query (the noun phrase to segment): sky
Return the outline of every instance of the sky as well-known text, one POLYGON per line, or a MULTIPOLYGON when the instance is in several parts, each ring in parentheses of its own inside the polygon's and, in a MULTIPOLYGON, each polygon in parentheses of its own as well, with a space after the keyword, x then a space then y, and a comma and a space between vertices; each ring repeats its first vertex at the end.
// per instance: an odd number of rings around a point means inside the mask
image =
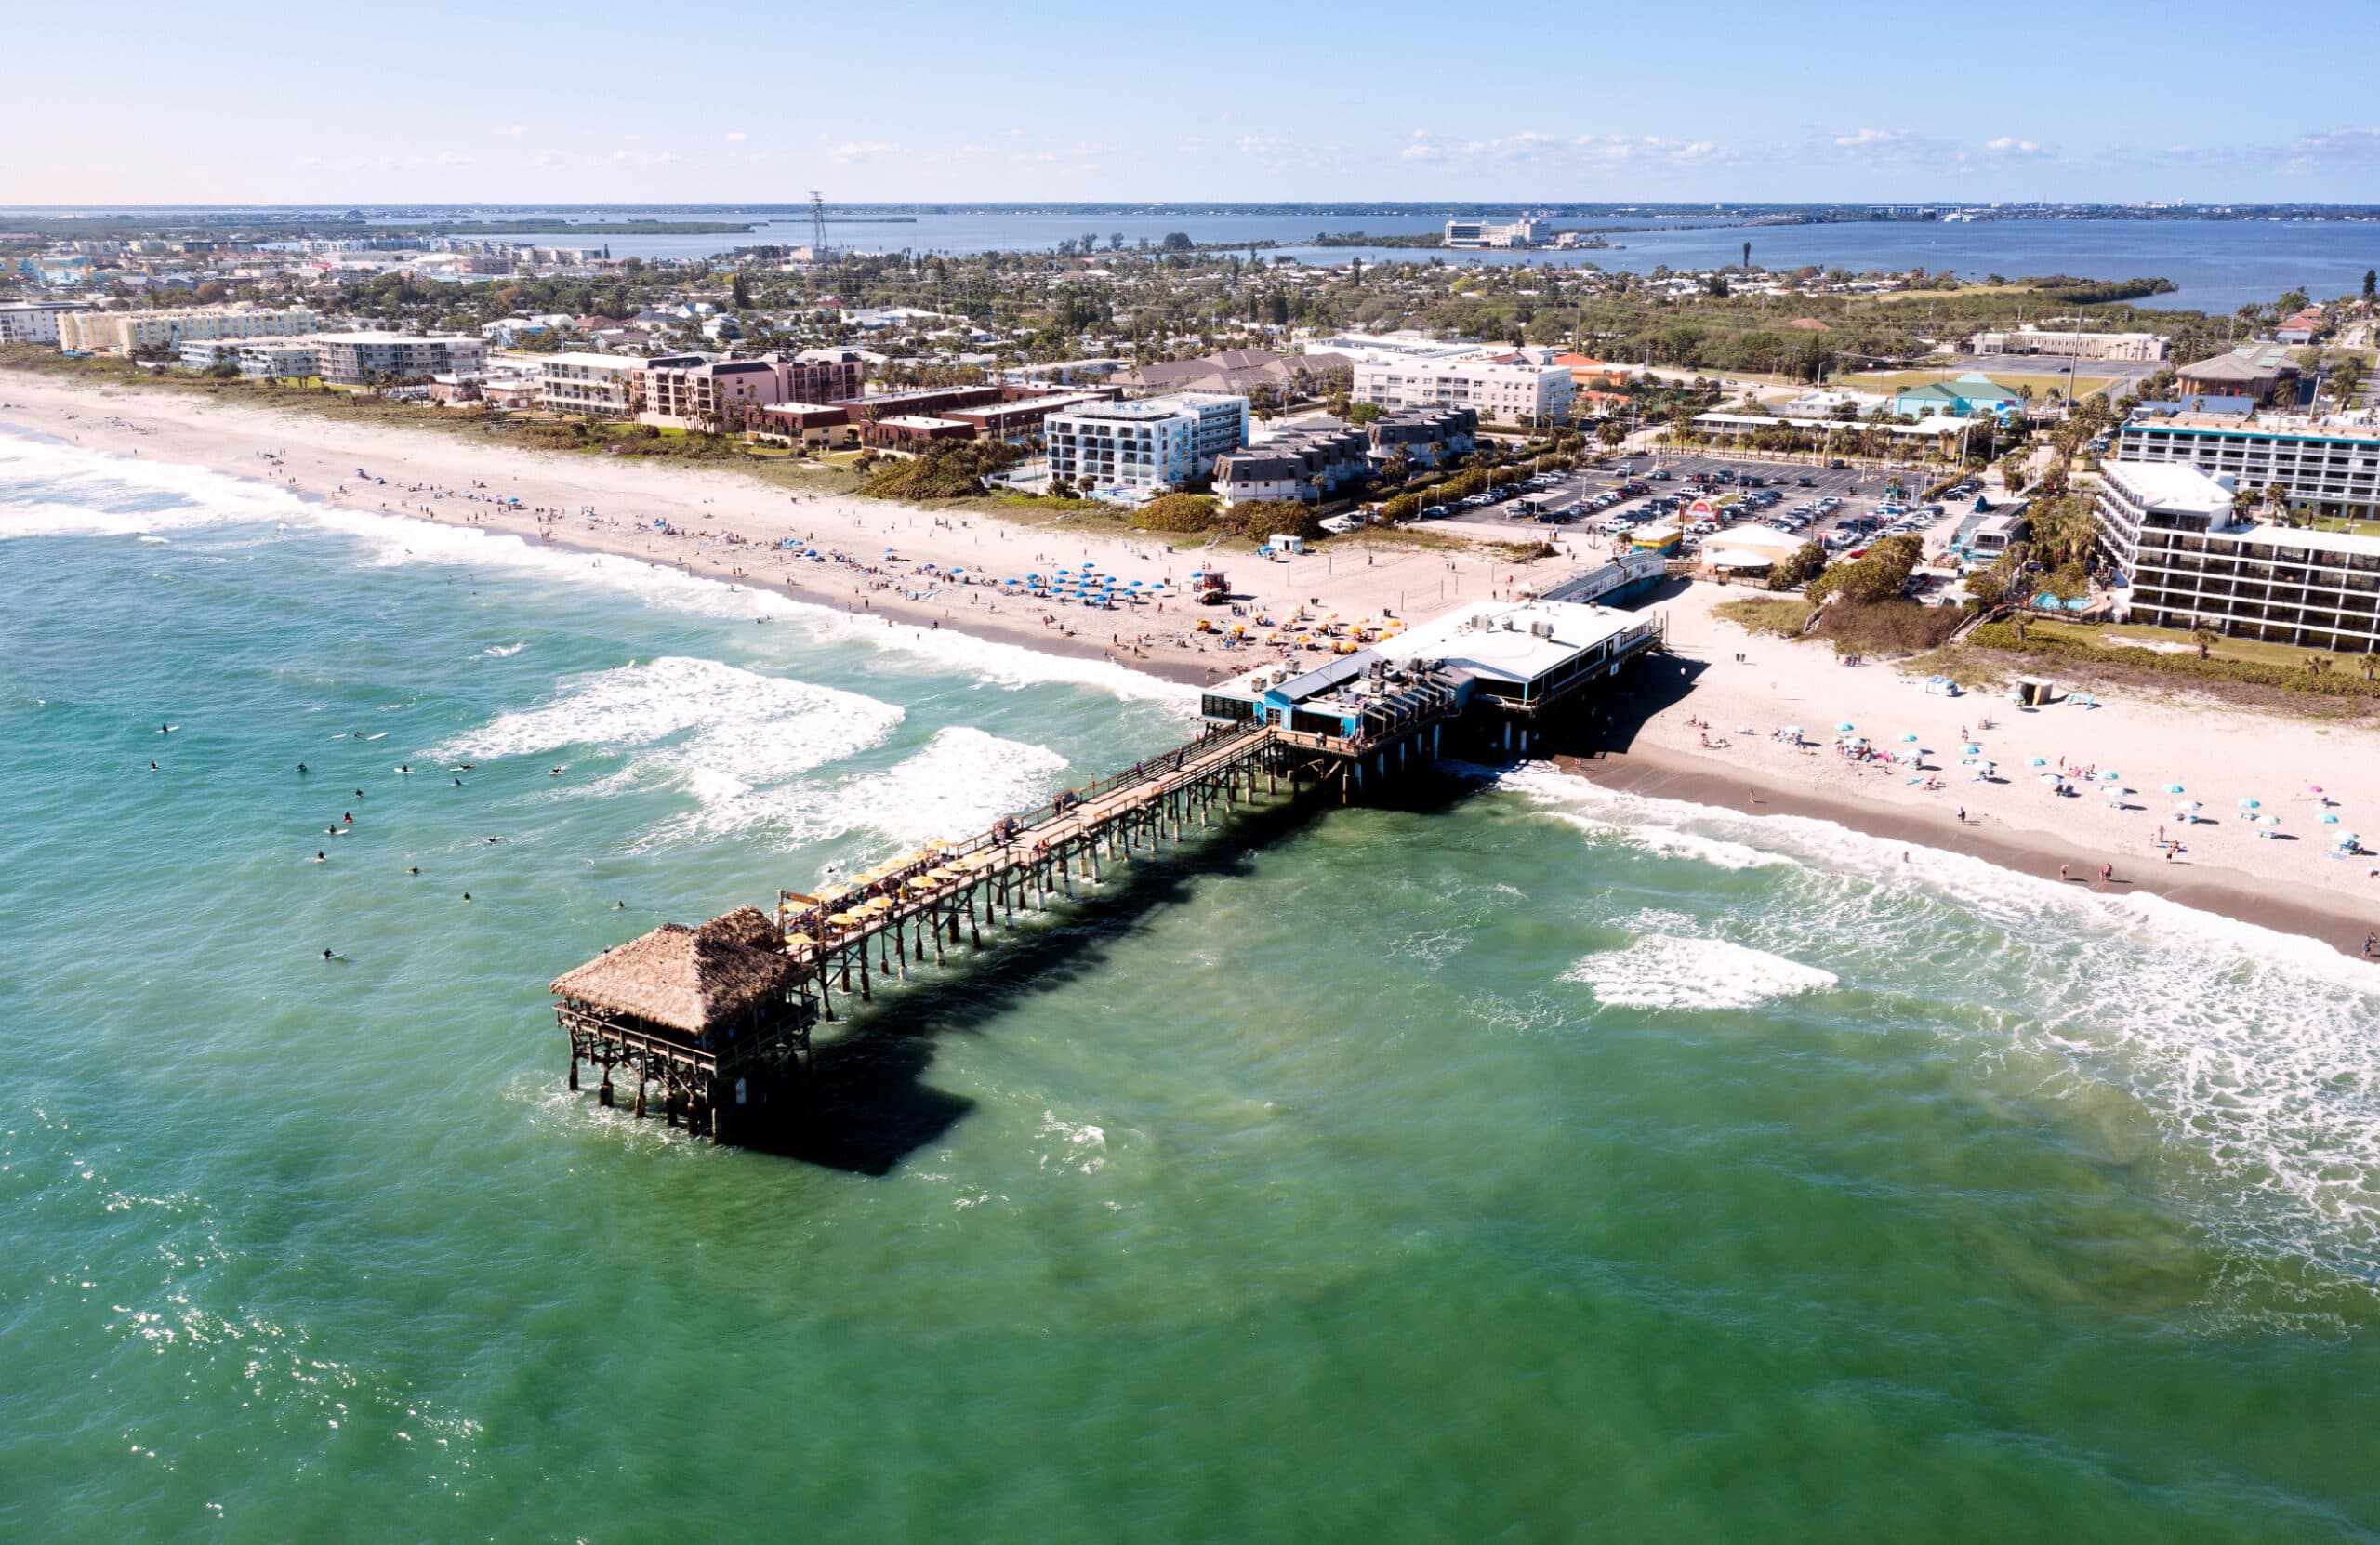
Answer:
POLYGON ((2380 107, 2366 81, 2380 34, 2380 4, 2316 0, 2264 13, 2189 0, 2150 7, 2003 0, 1990 6, 1559 3, 1244 3, 763 4, 714 0, 696 7, 416 3, 402 7, 121 0, 98 13, 62 5, 26 6, 7 24, 9 53, 55 67, 7 69, 0 95, 0 205, 799 202, 814 187, 831 202, 1237 201, 2380 201, 2380 107))

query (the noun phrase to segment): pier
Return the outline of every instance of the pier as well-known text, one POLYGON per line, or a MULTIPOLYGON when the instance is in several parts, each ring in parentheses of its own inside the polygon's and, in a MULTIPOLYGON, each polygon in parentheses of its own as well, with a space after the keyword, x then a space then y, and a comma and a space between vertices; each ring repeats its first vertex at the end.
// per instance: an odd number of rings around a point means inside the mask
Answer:
POLYGON ((1397 650, 1366 649, 1310 668, 1265 667, 1204 691, 1201 733, 1162 755, 1008 818, 966 841, 931 843, 814 894, 779 890, 774 917, 746 905, 692 930, 673 923, 623 944, 551 983, 558 1023, 570 1039, 569 1088, 580 1089, 582 1065, 597 1071, 599 1105, 617 1102, 615 1076, 633 1076, 638 1116, 656 1099, 665 1117, 724 1142, 760 1108, 799 1091, 814 1029, 959 948, 983 949, 985 931, 1096 893, 1111 871, 1227 825, 1233 812, 1262 799, 1319 797, 1348 804, 1448 750, 1487 757, 1525 756, 1590 689, 1663 640, 1660 618, 1593 606, 1533 601, 1474 604, 1399 640, 1397 650))

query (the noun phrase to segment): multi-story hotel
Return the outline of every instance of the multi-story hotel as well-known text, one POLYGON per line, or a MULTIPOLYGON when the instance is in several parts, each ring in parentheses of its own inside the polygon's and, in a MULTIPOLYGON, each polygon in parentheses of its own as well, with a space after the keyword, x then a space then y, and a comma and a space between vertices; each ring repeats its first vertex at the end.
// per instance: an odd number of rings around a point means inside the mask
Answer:
POLYGON ((2369 519, 2380 513, 2380 428, 2291 416, 2258 415, 2254 419, 2184 413, 2164 417, 2136 416, 2120 429, 2114 455, 2120 463, 2180 464, 2233 478, 2237 485, 2259 495, 2270 485, 2281 485, 2292 508, 2314 515, 2369 519))
POLYGON ((858 398, 864 388, 864 363, 854 350, 820 350, 791 356, 769 354, 749 359, 722 360, 698 354, 645 360, 639 420, 654 426, 720 430, 733 427, 751 427, 760 407, 778 403, 825 403, 858 398))
POLYGON ((177 351, 186 342, 298 336, 314 333, 319 325, 317 315, 306 308, 206 307, 153 310, 66 312, 57 318, 60 350, 66 353, 127 355, 152 350, 177 351))
POLYGON ((1358 360, 1354 368, 1354 398, 1392 409, 1469 407, 1481 418, 1523 423, 1567 417, 1573 401, 1574 378, 1568 366, 1529 357, 1545 351, 1496 350, 1451 358, 1413 355, 1402 358, 1358 360))
POLYGON ((2121 615, 2141 623, 2178 628, 2205 627, 2227 635, 2300 647, 2355 653, 2380 652, 2380 537, 2246 522, 2234 510, 2235 486, 2229 478, 2186 465, 2120 463, 2105 465, 2096 507, 2100 552, 2130 583, 2115 592, 2121 615))
POLYGON ((309 339, 315 347, 321 380, 328 385, 351 387, 427 382, 432 376, 482 371, 485 368, 487 354, 485 341, 470 336, 424 336, 376 331, 321 333, 309 339))
POLYGON ((1051 472, 1098 496, 1130 501, 1148 497, 1213 472, 1218 459, 1248 442, 1249 399, 1239 395, 1183 393, 1136 401, 1103 403, 1051 414, 1042 426, 1051 472))

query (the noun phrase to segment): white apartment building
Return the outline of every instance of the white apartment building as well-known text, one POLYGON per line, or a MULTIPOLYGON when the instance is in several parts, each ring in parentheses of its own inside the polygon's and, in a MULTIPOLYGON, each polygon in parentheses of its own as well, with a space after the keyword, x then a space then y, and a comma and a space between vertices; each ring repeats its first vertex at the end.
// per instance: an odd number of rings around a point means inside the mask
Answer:
POLYGON ((46 342, 55 344, 60 338, 59 318, 64 313, 87 310, 87 303, 79 301, 15 301, 0 303, 0 344, 46 342))
POLYGON ((415 335, 369 330, 315 334, 310 340, 317 351, 318 375, 326 385, 352 387, 428 382, 433 376, 479 373, 486 368, 487 353, 484 340, 466 335, 415 335))
POLYGON ((1307 339, 1304 351, 1309 355, 1338 354, 1355 363, 1460 359, 1485 352, 1490 347, 1475 340, 1439 340, 1419 330, 1405 329, 1384 334, 1353 333, 1307 339))
POLYGON ((1052 414, 1044 421, 1043 433, 1051 476, 1062 477, 1097 497, 1136 502, 1212 473, 1218 459, 1248 443, 1249 399, 1239 395, 1191 392, 1129 402, 1098 403, 1052 414))
POLYGON ((2047 330, 2028 327, 2010 332, 1982 332, 1969 339, 1969 351, 1976 354, 2044 355, 2065 358, 2147 363, 2166 360, 2170 347, 2167 338, 2149 333, 2107 333, 2047 330))
POLYGON ((2096 506, 2100 550, 2131 583, 2118 593, 2121 615, 2140 623, 2177 628, 2205 627, 2232 637, 2349 653, 2380 653, 2380 537, 2248 523, 2233 514, 2233 482, 2187 465, 2105 464, 2096 506))
POLYGON ((108 353, 125 355, 153 349, 177 350, 187 342, 308 335, 318 331, 318 316, 307 308, 206 307, 153 310, 100 311, 87 310, 62 313, 58 319, 58 339, 62 352, 84 354, 108 353))
POLYGON ((178 353, 184 367, 203 370, 227 363, 235 365, 245 378, 273 380, 307 378, 320 374, 319 348, 312 340, 217 340, 184 343, 178 353))
POLYGON ((1411 358, 1383 362, 1358 361, 1354 369, 1353 397, 1393 410, 1435 407, 1470 407, 1482 418, 1519 423, 1567 417, 1573 402, 1574 377, 1568 366, 1533 362, 1510 350, 1455 358, 1411 358))
POLYGON ((549 412, 603 417, 633 417, 641 409, 646 369, 652 362, 642 357, 573 351, 541 358, 538 405, 549 412))
POLYGON ((2169 417, 2137 417, 2122 426, 2114 451, 2117 461, 2131 463, 2178 463, 2234 478, 2236 484, 2259 494, 2276 482, 2283 489, 2291 508, 2313 514, 2365 519, 2380 516, 2380 428, 2372 424, 2261 414, 2248 419, 2181 413, 2169 417))

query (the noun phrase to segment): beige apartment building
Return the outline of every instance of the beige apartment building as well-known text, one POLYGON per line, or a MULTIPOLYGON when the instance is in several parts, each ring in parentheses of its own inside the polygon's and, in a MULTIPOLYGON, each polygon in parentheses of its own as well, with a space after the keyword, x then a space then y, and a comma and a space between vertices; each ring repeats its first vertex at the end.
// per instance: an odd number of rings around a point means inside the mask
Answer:
POLYGON ((57 319, 60 349, 66 353, 130 355, 148 350, 178 351, 184 343, 310 335, 320 326, 317 315, 307 308, 205 307, 152 310, 65 312, 57 319))
POLYGON ((674 362, 638 356, 573 351, 543 357, 540 362, 538 404, 545 411, 586 416, 628 418, 641 412, 647 369, 674 362))

